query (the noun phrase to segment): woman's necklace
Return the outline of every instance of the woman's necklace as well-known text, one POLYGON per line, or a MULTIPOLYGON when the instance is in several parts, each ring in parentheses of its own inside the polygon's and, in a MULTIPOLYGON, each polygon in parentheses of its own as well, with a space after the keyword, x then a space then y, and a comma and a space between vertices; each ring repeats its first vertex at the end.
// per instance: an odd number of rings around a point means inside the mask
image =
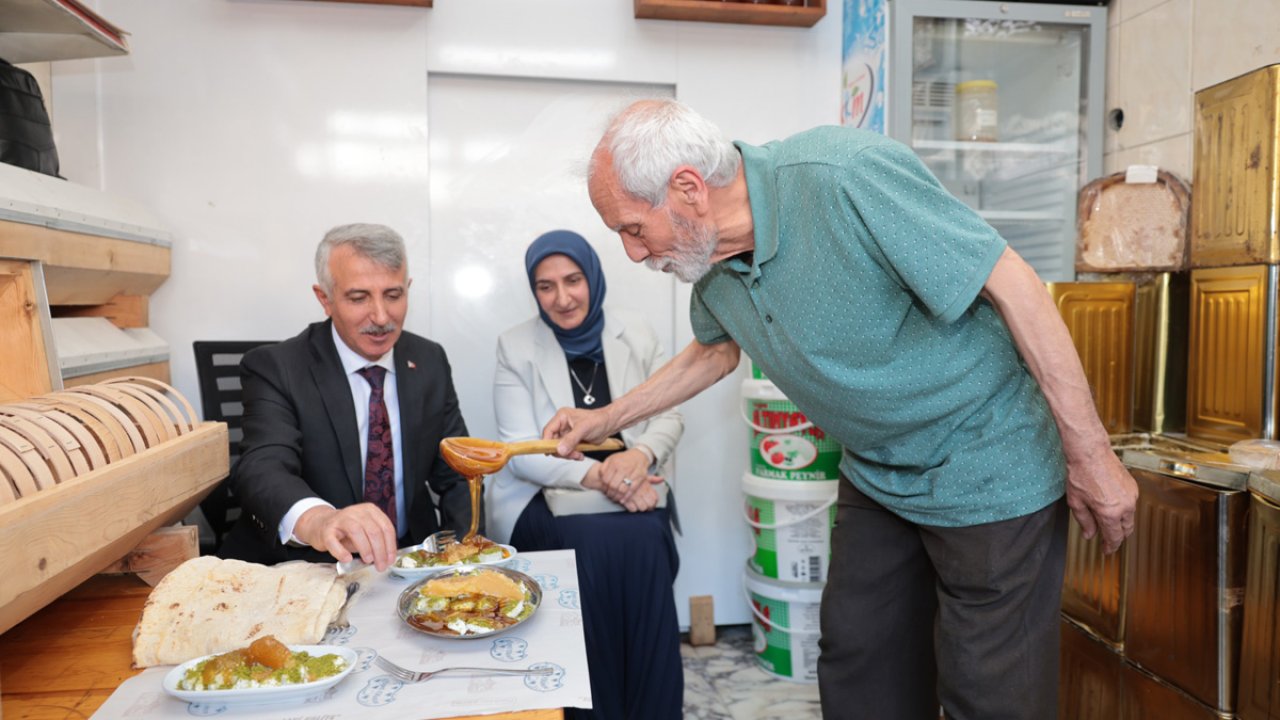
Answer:
POLYGON ((571 376, 579 388, 583 393, 583 403, 588 406, 593 405, 596 399, 592 392, 597 372, 599 367, 599 363, 594 363, 591 378, 588 384, 584 386, 571 365, 570 370, 571 376))

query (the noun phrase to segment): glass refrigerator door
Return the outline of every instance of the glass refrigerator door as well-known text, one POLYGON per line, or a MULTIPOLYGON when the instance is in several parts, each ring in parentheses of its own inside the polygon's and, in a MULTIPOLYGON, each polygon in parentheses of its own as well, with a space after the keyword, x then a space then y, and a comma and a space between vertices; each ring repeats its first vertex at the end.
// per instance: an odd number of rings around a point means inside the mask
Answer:
POLYGON ((1074 280, 1077 192, 1102 171, 1102 109, 1106 20, 1105 7, 954 0, 892 0, 889 123, 891 136, 910 145, 945 186, 977 211, 1048 281, 1074 280))

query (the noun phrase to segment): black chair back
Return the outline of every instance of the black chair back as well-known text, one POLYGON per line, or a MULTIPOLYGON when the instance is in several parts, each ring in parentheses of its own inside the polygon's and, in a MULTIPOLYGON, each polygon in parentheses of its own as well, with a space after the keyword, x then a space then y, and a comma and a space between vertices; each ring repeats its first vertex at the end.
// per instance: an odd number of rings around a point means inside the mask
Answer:
MULTIPOLYGON (((243 411, 241 382, 239 368, 241 357, 250 350, 261 345, 271 344, 276 341, 197 341, 193 343, 200 394, 202 416, 205 420, 226 422, 228 429, 231 470, 234 474, 243 435, 242 424, 243 411)), ((213 546, 205 549, 207 554, 215 550, 239 514, 239 504, 232 495, 228 477, 200 503, 201 509, 213 532, 213 546)))

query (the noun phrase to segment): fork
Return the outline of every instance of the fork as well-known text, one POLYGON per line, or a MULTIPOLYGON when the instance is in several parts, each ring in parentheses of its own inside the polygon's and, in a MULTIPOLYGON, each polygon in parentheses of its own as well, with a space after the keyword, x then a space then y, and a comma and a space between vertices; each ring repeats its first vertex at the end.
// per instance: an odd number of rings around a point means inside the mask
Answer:
POLYGON ((440 552, 445 548, 457 542, 454 530, 442 530, 428 536, 420 546, 430 552, 440 552))
POLYGON ((331 630, 342 631, 349 629, 349 622, 347 617, 347 613, 353 597, 360 588, 360 582, 352 582, 347 585, 346 592, 346 597, 343 602, 336 617, 327 628, 331 630))
MULTIPOLYGON (((457 542, 455 532, 451 530, 442 530, 428 536, 420 544, 406 549, 410 551, 421 549, 430 552, 439 552, 457 542)), ((339 576, 347 575, 358 569, 371 566, 362 561, 359 556, 353 556, 352 561, 336 563, 336 571, 339 576)))
POLYGON ((527 668, 523 669, 513 668, 477 667, 452 667, 431 671, 414 671, 396 664, 379 655, 375 660, 375 664, 397 679, 410 683, 422 682, 436 675, 451 672, 470 672, 480 674, 519 675, 529 675, 538 676, 549 675, 556 669, 550 666, 538 668, 527 668))
POLYGON ((440 530, 426 537, 422 542, 417 545, 411 546, 405 549, 406 552, 421 550, 431 553, 440 552, 457 542, 454 530, 440 530))

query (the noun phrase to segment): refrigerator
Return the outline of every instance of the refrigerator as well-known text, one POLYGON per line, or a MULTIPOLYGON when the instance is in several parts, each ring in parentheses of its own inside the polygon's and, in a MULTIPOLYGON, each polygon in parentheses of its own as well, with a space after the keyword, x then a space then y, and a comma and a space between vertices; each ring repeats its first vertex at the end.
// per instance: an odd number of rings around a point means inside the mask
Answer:
POLYGON ((1102 173, 1104 92, 1107 8, 1102 6, 965 0, 845 0, 842 123, 885 133, 911 146, 945 187, 984 217, 1047 282, 1075 279, 1076 201, 1079 188, 1102 173))

